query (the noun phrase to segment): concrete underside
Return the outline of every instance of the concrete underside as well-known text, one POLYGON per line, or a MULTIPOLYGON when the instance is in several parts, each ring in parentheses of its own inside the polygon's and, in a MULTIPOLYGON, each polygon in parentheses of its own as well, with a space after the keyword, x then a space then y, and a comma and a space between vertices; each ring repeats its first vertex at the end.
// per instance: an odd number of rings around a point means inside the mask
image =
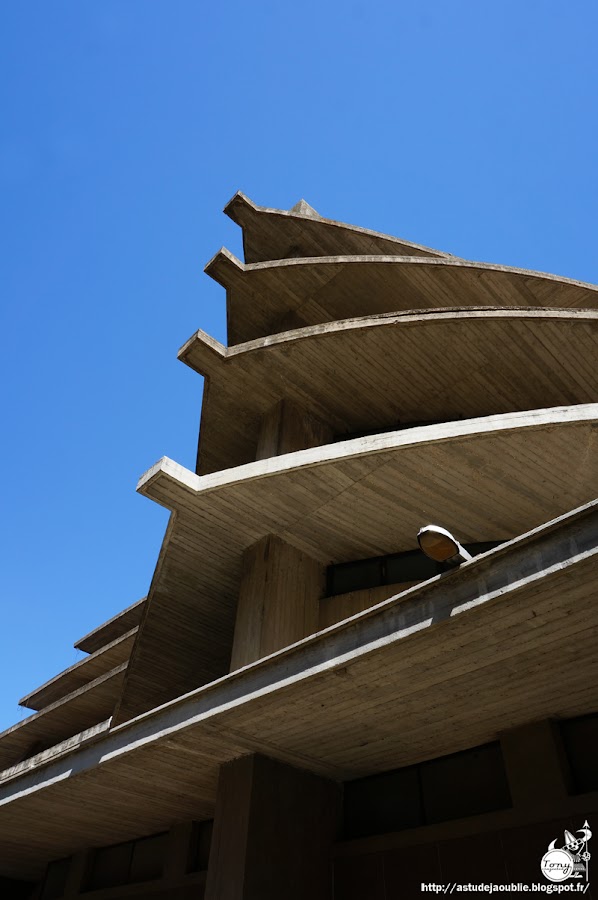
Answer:
POLYGON ((0 787, 0 875, 39 878, 46 862, 89 846, 102 846, 140 835, 156 832, 183 818, 208 819, 214 815, 218 774, 223 763, 255 751, 295 767, 337 781, 402 766, 494 740, 502 731, 539 719, 578 716, 596 709, 598 609, 595 602, 598 567, 598 507, 595 503, 478 558, 449 575, 437 578, 130 722, 60 755, 60 748, 22 764, 0 787))

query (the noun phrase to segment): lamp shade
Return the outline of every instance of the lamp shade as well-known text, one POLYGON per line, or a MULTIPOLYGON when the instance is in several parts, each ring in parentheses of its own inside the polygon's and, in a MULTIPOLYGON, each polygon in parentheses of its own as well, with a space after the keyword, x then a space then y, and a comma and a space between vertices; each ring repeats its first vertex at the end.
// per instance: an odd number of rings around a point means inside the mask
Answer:
POLYGON ((417 539, 421 550, 430 558, 441 563, 453 560, 461 562, 471 558, 458 541, 449 531, 439 526, 433 525, 427 525, 418 532, 417 539))

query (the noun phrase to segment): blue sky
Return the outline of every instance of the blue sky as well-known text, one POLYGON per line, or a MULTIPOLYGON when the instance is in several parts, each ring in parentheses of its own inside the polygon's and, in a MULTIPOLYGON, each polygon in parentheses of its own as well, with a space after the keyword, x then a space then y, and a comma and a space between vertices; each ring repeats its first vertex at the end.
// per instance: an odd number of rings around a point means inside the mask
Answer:
POLYGON ((203 266, 223 243, 240 256, 240 232, 220 211, 238 188, 262 205, 289 208, 302 196, 325 216, 361 225, 472 258, 549 271, 598 283, 596 247, 598 12, 593 2, 402 2, 202 3, 185 0, 103 0, 99 3, 30 0, 0 8, 0 136, 3 432, 2 621, 0 633, 0 729, 23 717, 16 699, 79 658, 72 642, 145 593, 149 585, 168 514, 134 492, 139 475, 164 454, 193 469, 202 389, 202 379, 176 360, 177 349, 199 326, 224 341, 224 291, 202 273, 203 266))

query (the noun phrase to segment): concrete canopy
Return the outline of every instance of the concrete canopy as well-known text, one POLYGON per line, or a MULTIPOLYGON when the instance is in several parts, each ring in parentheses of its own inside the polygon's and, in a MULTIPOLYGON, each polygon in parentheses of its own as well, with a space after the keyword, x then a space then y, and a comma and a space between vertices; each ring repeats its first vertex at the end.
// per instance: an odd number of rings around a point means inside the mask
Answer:
POLYGON ((598 400, 598 310, 557 309, 471 308, 369 316, 306 327, 226 348, 203 332, 198 332, 182 347, 178 358, 208 379, 202 406, 201 439, 198 474, 204 474, 254 461, 262 419, 278 401, 290 401, 328 424, 339 439, 345 433, 390 430, 412 424, 468 418, 598 400))
POLYGON ((417 531, 427 520, 441 523, 465 542, 509 539, 598 495, 598 456, 596 452, 598 403, 455 422, 357 439, 268 459, 207 476, 198 476, 168 460, 162 460, 142 478, 138 490, 173 511, 127 674, 121 703, 114 720, 121 722, 228 672, 242 552, 271 532, 326 564, 415 549, 417 531))
POLYGON ((255 750, 306 770, 341 779, 386 769, 495 739, 498 733, 534 718, 578 716, 592 709, 598 672, 595 650, 598 622, 595 588, 598 559, 598 505, 598 500, 471 561, 455 571, 428 581, 361 614, 96 737, 49 759, 35 758, 0 784, 0 874, 15 877, 40 875, 45 862, 80 848, 135 837, 140 816, 152 832, 177 818, 213 814, 218 768, 224 762, 255 750), (551 670, 551 692, 545 691, 546 664, 551 670))

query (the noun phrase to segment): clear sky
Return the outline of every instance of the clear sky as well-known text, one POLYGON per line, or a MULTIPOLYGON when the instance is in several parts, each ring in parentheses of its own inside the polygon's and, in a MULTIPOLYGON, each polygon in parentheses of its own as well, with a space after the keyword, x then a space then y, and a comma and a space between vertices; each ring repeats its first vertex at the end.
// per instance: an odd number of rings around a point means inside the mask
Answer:
POLYGON ((238 188, 262 205, 289 209, 302 196, 323 215, 389 233, 469 258, 534 268, 597 283, 598 6, 589 0, 534 0, 403 2, 193 2, 189 0, 19 1, 0 6, 0 135, 3 431, 2 554, 0 649, 0 729, 22 718, 16 699, 80 658, 73 641, 147 592, 168 514, 134 492, 138 476, 164 454, 193 469, 203 380, 176 360, 177 349, 199 327, 224 341, 224 293, 201 269, 223 243, 240 256, 240 232, 220 211, 238 188))

